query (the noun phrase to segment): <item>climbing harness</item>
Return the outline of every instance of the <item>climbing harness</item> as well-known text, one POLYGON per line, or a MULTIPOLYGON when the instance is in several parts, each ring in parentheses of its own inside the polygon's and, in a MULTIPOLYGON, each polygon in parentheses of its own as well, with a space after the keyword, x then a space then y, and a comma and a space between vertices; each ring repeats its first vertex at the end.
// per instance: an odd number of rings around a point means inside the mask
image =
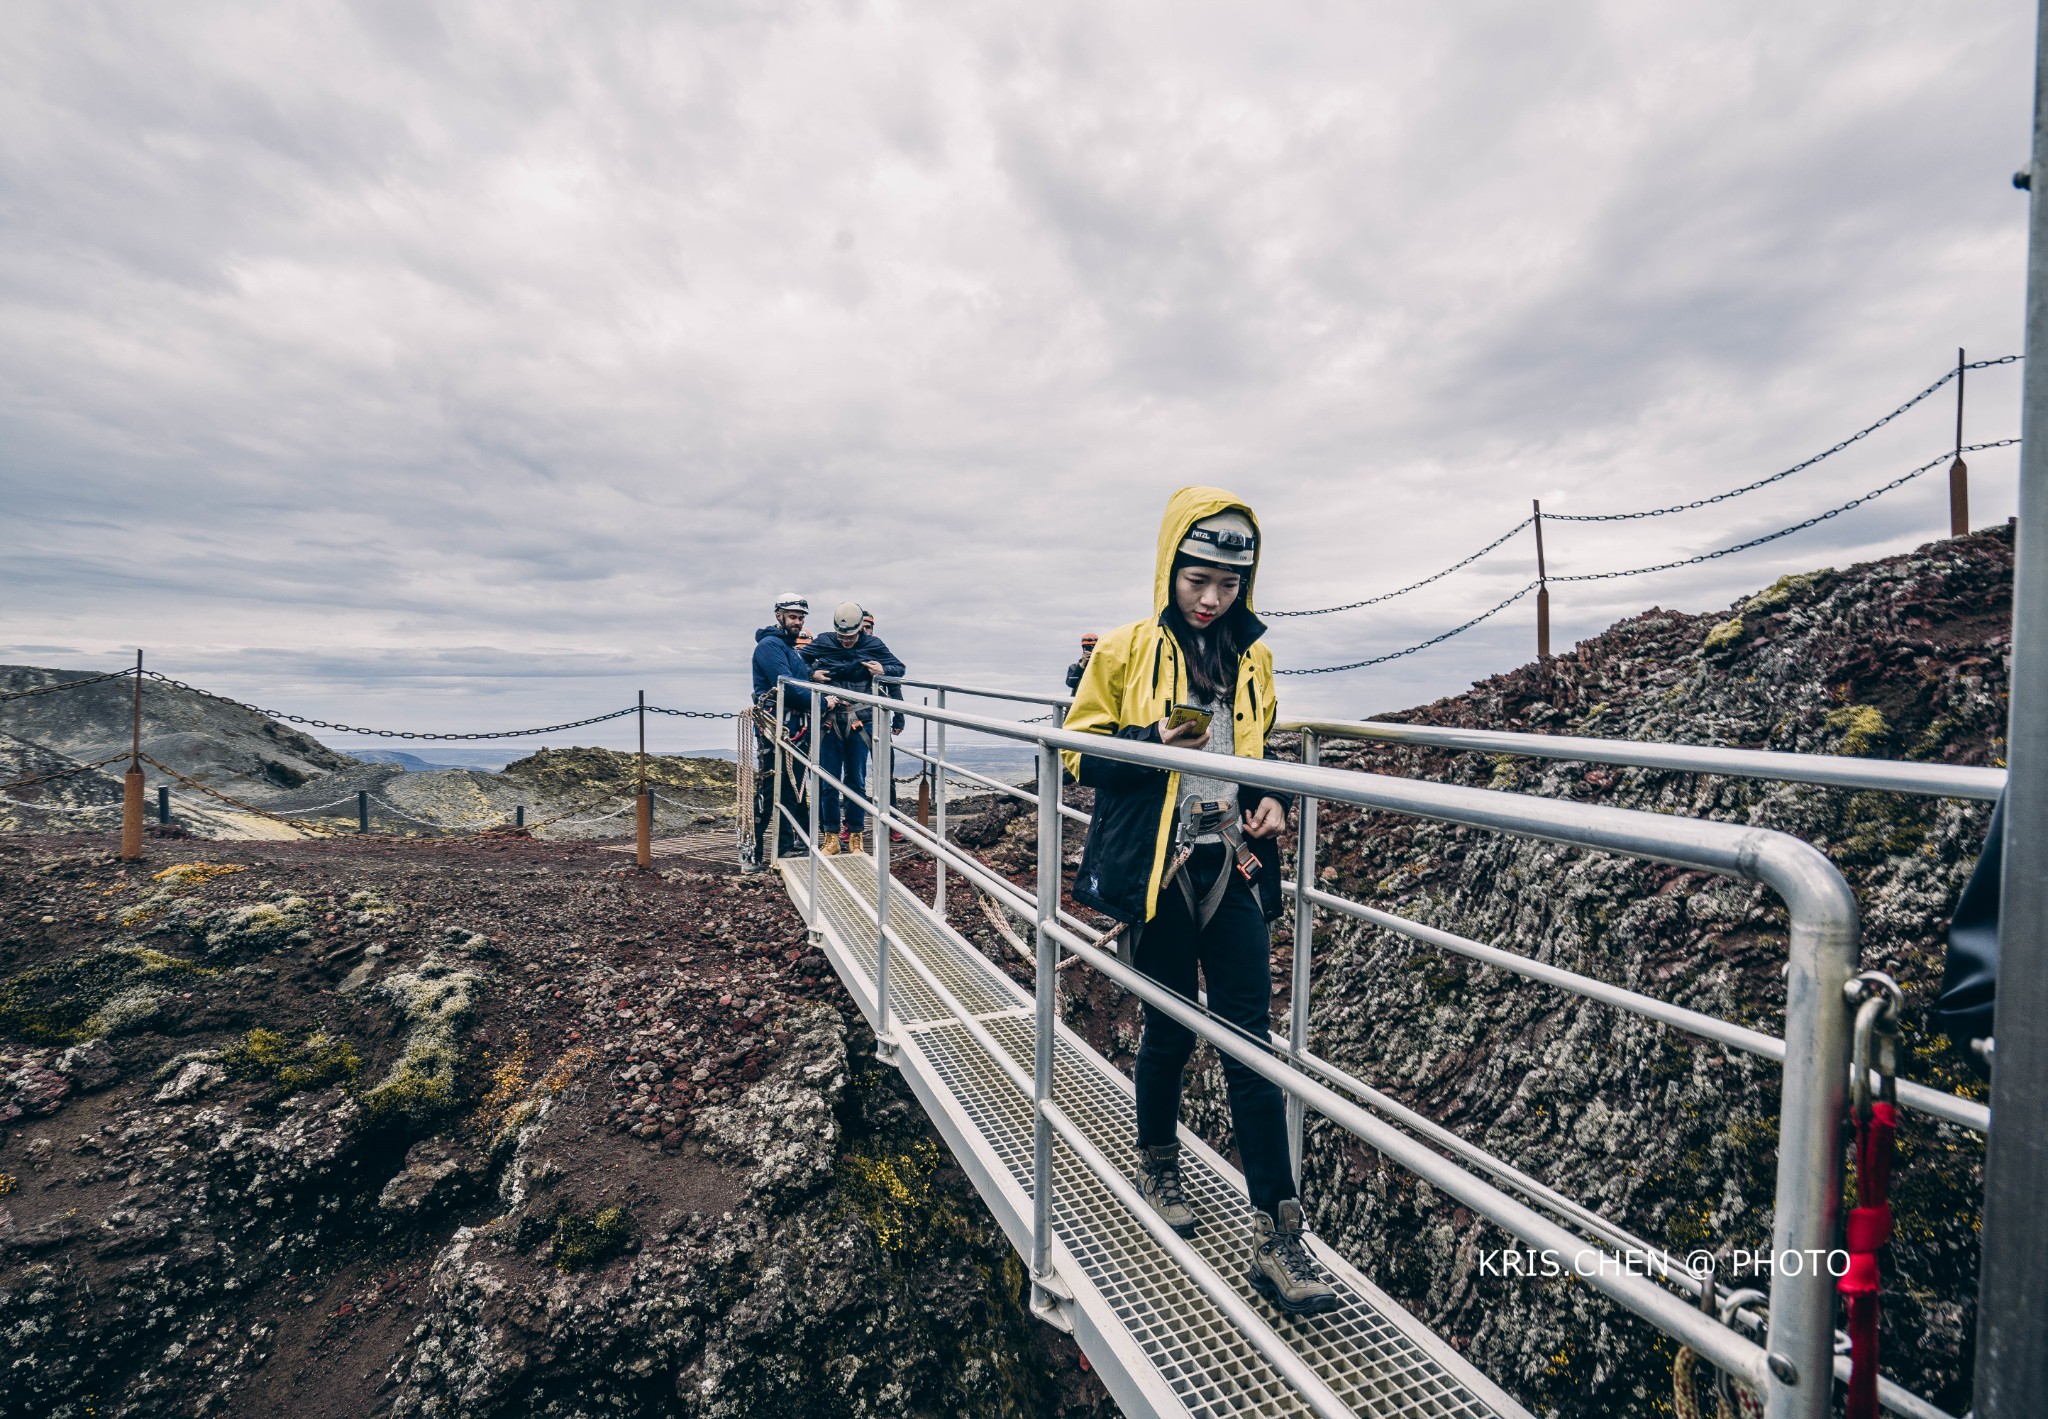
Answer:
POLYGON ((1897 1121, 1895 1097, 1899 1047, 1896 1026, 1904 996, 1898 984, 1886 974, 1872 970, 1851 981, 1846 989, 1856 1009, 1852 1050, 1852 1120, 1854 1125, 1857 1205, 1849 1214, 1846 1232, 1848 1267, 1837 1286, 1846 1303, 1851 1364, 1846 1419, 1877 1419, 1879 1272, 1876 1253, 1889 1240, 1893 1226, 1888 1194, 1897 1121))
POLYGON ((1176 853, 1162 881, 1162 890, 1170 882, 1177 882, 1197 930, 1207 927, 1220 907, 1229 883, 1229 870, 1222 870, 1198 903, 1191 875, 1181 871, 1191 858, 1198 839, 1216 835, 1233 854, 1235 868, 1248 884, 1253 881, 1260 867, 1239 826, 1235 805, 1225 800, 1199 800, 1191 798, 1182 802, 1176 829, 1176 853))

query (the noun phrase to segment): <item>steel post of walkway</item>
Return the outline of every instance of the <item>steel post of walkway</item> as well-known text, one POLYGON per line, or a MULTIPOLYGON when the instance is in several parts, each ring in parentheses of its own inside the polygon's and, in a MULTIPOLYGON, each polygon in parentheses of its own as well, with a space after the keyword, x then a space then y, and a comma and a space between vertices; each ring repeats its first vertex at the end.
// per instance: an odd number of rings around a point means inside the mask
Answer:
POLYGON ((780 859, 779 844, 782 833, 781 800, 780 791, 786 769, 784 743, 785 685, 778 677, 775 687, 773 719, 769 732, 773 751, 771 765, 774 776, 771 787, 771 809, 768 826, 770 835, 765 844, 769 866, 775 864, 780 859))
POLYGON ((874 805, 873 830, 873 855, 876 866, 877 894, 877 1052, 885 1059, 893 1057, 894 1037, 891 1028, 889 985, 891 956, 888 929, 891 880, 889 868, 890 809, 893 793, 890 715, 877 711, 873 716, 869 795, 874 805))
MULTIPOLYGON (((941 843, 945 842, 947 835, 947 794, 948 780, 945 772, 946 752, 946 726, 944 720, 926 721, 933 726, 932 746, 937 765, 934 775, 937 800, 934 806, 934 834, 941 843)), ((942 921, 946 918, 946 865, 942 857, 934 859, 935 877, 933 908, 942 921)), ((936 705, 943 710, 946 705, 946 690, 938 687, 936 705)))
POLYGON ((1057 750, 1041 744, 1038 756, 1039 805, 1038 810, 1035 946, 1036 950, 1034 1079, 1034 1171, 1031 1273, 1034 1288, 1033 1311, 1044 1313, 1054 1308, 1046 1287, 1050 1263, 1053 1170, 1052 1165, 1053 1128, 1045 1110, 1053 1095, 1055 1047, 1055 1000, 1059 946, 1054 935, 1061 893, 1061 818, 1055 807, 1061 800, 1061 763, 1057 750))
MULTIPOLYGON (((1315 903, 1312 894, 1316 884, 1316 846, 1319 800, 1307 794, 1300 801, 1296 862, 1296 893, 1290 1005, 1289 1054, 1298 1067, 1307 1048, 1315 903)), ((1297 1191, 1300 1187, 1304 1166, 1303 1150, 1306 1107, 1300 1097, 1290 1094, 1287 1100, 1287 1128, 1290 1153, 1297 1191)), ((1301 734, 1301 762, 1308 767, 1320 766, 1320 740, 1316 730, 1308 729, 1301 734)))
POLYGON ((2048 1194, 2048 960, 2042 949, 2048 926, 2048 378, 2048 95, 2048 0, 2037 12, 2035 106, 2031 149, 2026 333, 2014 591, 2006 789, 1999 930, 2000 972, 1995 1010, 1992 1122, 1985 1173, 1974 1409, 1977 1419, 2035 1419, 2048 1412, 2048 1229, 2039 1225, 2040 1200, 2048 1194))
POLYGON ((815 945, 823 940, 822 922, 818 910, 818 860, 822 852, 820 759, 823 729, 821 693, 815 683, 810 688, 810 746, 806 759, 808 794, 809 846, 806 906, 809 943, 815 945))

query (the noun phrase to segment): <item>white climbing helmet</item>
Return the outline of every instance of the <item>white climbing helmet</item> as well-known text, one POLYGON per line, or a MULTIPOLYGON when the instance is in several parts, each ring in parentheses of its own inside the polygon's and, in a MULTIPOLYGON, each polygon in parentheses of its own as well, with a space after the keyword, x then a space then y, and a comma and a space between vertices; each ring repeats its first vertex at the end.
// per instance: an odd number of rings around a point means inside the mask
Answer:
POLYGON ((835 609, 833 616, 833 624, 836 631, 842 634, 857 632, 861 629, 863 610, 857 603, 847 601, 839 604, 835 609))
POLYGON ((777 597, 774 606, 774 611, 778 614, 785 611, 794 610, 809 614, 809 604, 807 598, 792 592, 777 597))

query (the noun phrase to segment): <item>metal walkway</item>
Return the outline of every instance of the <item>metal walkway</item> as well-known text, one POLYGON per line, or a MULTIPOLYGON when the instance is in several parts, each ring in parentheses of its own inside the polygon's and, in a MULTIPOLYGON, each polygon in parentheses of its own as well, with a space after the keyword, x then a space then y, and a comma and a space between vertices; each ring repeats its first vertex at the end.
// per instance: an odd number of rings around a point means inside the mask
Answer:
MULTIPOLYGON (((1311 1407, 1088 1166, 1062 1143, 1054 1145, 1054 1270, 1074 1295, 1063 1309, 1085 1354, 1128 1415, 1312 1415, 1311 1407)), ((889 893, 890 1021, 896 1063, 1012 1243, 1027 1257, 1032 1239, 1033 1109, 906 958, 915 957, 1028 1074, 1032 1067, 1036 1031, 1032 998, 905 888, 889 893)), ((1203 1225, 1192 1247, 1356 1415, 1515 1419, 1528 1413, 1341 1258, 1311 1237, 1311 1246, 1345 1298, 1341 1309, 1319 1317, 1291 1318, 1258 1297, 1244 1277, 1252 1222, 1240 1175, 1222 1157, 1183 1128, 1185 1187, 1203 1225)), ((785 859, 779 865, 792 897, 821 933, 823 948, 869 1021, 876 1024, 876 867, 872 856, 826 858, 817 876, 820 912, 810 913, 807 862, 785 859)), ((1135 1152, 1131 1081, 1062 1025, 1056 1040, 1054 1100, 1101 1153, 1121 1163, 1135 1152)))

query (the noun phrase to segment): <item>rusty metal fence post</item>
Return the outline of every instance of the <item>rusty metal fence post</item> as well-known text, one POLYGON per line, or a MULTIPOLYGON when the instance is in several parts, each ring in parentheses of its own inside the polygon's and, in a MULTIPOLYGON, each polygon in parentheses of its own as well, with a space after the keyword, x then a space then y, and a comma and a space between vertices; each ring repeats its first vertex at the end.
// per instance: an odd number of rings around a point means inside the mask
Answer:
POLYGON ((140 861, 142 853, 145 783, 140 758, 141 696, 143 677, 143 651, 138 649, 135 662, 132 707, 131 762, 124 777, 124 788, 120 856, 123 861, 140 861))
POLYGON ((1537 652, 1539 660, 1547 660, 1551 655, 1549 608, 1540 501, 1532 500, 1534 530, 1539 584, 1536 604, 1537 626, 1537 652))
POLYGON ((1955 456, 1949 470, 1950 537, 1961 537, 1969 533, 1967 466, 1961 455, 1963 442, 1964 386, 1966 373, 1965 352, 1959 347, 1956 377, 1957 382, 1955 456))
POLYGON ((643 689, 638 696, 638 732, 639 738, 636 777, 636 865, 643 870, 651 867, 652 792, 647 782, 645 732, 646 695, 643 689))

